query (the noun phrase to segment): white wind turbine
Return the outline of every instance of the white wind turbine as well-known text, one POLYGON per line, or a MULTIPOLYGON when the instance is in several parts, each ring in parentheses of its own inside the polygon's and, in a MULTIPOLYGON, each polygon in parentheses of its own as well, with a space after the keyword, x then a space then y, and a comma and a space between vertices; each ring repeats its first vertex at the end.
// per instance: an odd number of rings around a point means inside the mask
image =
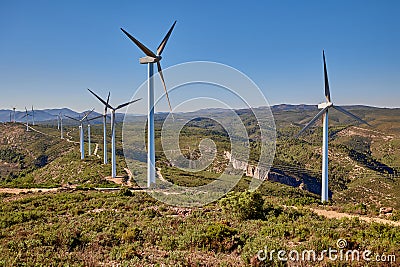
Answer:
POLYGON ((92 91, 88 89, 96 98, 111 110, 111 156, 112 170, 111 174, 112 178, 116 178, 116 156, 115 135, 115 122, 116 124, 115 117, 115 111, 131 104, 140 100, 142 99, 139 99, 133 100, 120 105, 115 108, 111 106, 108 102, 109 99, 107 99, 107 102, 105 101, 92 91))
MULTIPOLYGON (((107 164, 108 163, 107 148, 107 132, 106 128, 107 114, 108 105, 110 96, 110 91, 108 94, 107 100, 104 105, 105 106, 103 115, 103 151, 104 157, 103 164, 107 164)), ((92 91, 89 89, 88 89, 92 94, 96 96, 96 94, 92 91)), ((103 103, 102 100, 101 102, 103 103)))
POLYGON ((172 110, 166 86, 164 79, 160 62, 162 58, 161 55, 170 36, 177 21, 175 21, 161 42, 157 49, 156 54, 149 49, 122 28, 121 29, 128 37, 132 41, 138 46, 140 50, 144 52, 146 56, 139 59, 140 64, 148 64, 148 143, 148 151, 147 166, 148 164, 147 183, 148 187, 151 187, 151 185, 156 183, 155 178, 155 146, 154 123, 154 84, 153 77, 154 71, 153 64, 157 63, 158 72, 160 76, 166 95, 168 102, 169 107, 172 115, 172 110))
POLYGON ((32 125, 35 126, 34 112, 34 109, 32 104, 32 125))
POLYGON ((368 125, 368 123, 357 116, 351 113, 339 106, 333 104, 331 101, 329 85, 327 70, 324 51, 323 52, 324 75, 325 93, 326 102, 319 104, 317 108, 322 109, 296 136, 297 137, 310 127, 321 117, 323 118, 323 132, 322 155, 322 179, 321 202, 327 202, 329 198, 328 181, 328 112, 331 107, 342 113, 352 118, 368 125))
POLYGON ((65 115, 65 117, 69 117, 68 118, 79 122, 79 130, 80 140, 80 144, 81 160, 85 159, 84 158, 85 153, 84 152, 84 135, 83 122, 91 112, 93 112, 94 109, 92 109, 92 110, 86 113, 82 119, 78 119, 65 115))
POLYGON ((26 131, 29 131, 29 123, 28 125, 29 120, 29 116, 31 116, 31 114, 29 114, 26 107, 25 108, 25 115, 21 118, 26 118, 26 131))
POLYGON ((60 119, 59 115, 53 115, 57 117, 57 130, 60 130, 60 119))
POLYGON ((86 119, 88 126, 87 124, 88 128, 87 132, 88 138, 88 155, 91 156, 91 126, 90 121, 103 117, 103 115, 101 115, 88 119, 87 117, 86 119))
POLYGON ((61 138, 62 139, 64 139, 63 134, 63 116, 61 112, 58 114, 58 116, 59 124, 58 124, 60 132, 61 138))

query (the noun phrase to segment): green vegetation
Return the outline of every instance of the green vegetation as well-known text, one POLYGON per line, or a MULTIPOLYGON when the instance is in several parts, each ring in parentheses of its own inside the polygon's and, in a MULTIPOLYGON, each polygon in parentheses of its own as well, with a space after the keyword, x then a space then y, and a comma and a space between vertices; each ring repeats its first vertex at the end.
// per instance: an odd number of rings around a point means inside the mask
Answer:
MULTIPOLYGON (((55 193, 31 193, 15 195, 0 193, 0 266, 147 266, 249 266, 291 266, 276 260, 259 263, 256 258, 257 252, 266 247, 272 250, 313 249, 320 252, 329 247, 335 248, 338 238, 346 239, 349 249, 370 250, 376 253, 396 254, 399 258, 400 228, 376 223, 367 223, 357 219, 328 219, 316 215, 310 208, 327 210, 400 221, 400 135, 399 110, 374 109, 356 106, 351 111, 370 122, 375 128, 348 125, 354 122, 332 111, 330 129, 329 170, 332 198, 328 205, 320 205, 318 191, 321 172, 321 128, 315 127, 297 140, 293 137, 308 120, 315 114, 317 110, 274 110, 277 132, 276 154, 271 171, 279 182, 266 181, 254 192, 248 191, 251 178, 244 175, 234 189, 223 198, 202 208, 179 208, 165 205, 151 198, 132 181, 131 190, 109 181, 110 165, 102 165, 102 125, 92 125, 92 150, 99 143, 97 154, 80 161, 77 128, 66 125, 65 130, 68 140, 61 140, 57 129, 50 125, 34 126, 38 131, 25 132, 24 125, 7 123, 0 125, 0 187, 25 188, 75 187, 55 193), (96 192, 93 187, 121 187, 116 193, 96 192), (379 212, 382 207, 394 208, 391 213, 384 215, 379 212)), ((217 180, 229 163, 224 153, 231 150, 228 133, 216 122, 203 118, 190 121, 181 131, 179 141, 182 154, 188 159, 195 160, 201 157, 199 145, 204 138, 212 139, 218 152, 212 163, 201 171, 192 173, 181 170, 170 163, 161 148, 160 130, 162 118, 156 118, 156 161, 164 179, 178 185, 190 187, 204 185, 217 180)), ((122 125, 117 123, 117 173, 128 180, 124 155, 138 168, 130 168, 135 179, 144 177, 146 154, 135 146, 122 150, 122 125)), ((250 140, 250 164, 255 166, 260 150, 260 130, 250 111, 242 110, 237 112, 245 124, 250 140)), ((326 261, 309 264, 312 266, 349 266, 350 262, 333 262, 326 261)), ((124 135, 124 142, 139 141, 140 135, 124 135)), ((126 126, 139 131, 134 123, 126 126)), ((369 266, 382 266, 372 262, 369 266)))
MULTIPOLYGON (((119 264, 123 266, 148 266, 154 264, 173 266, 243 266, 253 264, 258 251, 266 246, 270 249, 314 249, 319 252, 330 247, 335 248, 337 239, 346 239, 350 249, 370 250, 378 253, 395 254, 399 255, 400 229, 396 227, 364 223, 358 220, 343 219, 339 220, 325 219, 316 215, 304 208, 290 208, 274 203, 280 199, 263 199, 259 193, 234 193, 221 200, 219 204, 211 204, 206 207, 189 209, 170 207, 156 201, 143 192, 135 192, 129 195, 125 189, 119 193, 100 193, 85 191, 13 196, 6 194, 0 195, 2 204, 0 211, 0 265, 5 266, 33 266, 37 265, 54 266, 60 265, 79 266, 93 266, 119 264), (254 203, 256 207, 254 214, 250 203, 254 203)), ((324 262, 311 264, 323 266, 324 262)))
POLYGON ((254 219, 258 219, 263 217, 265 211, 263 206, 264 202, 261 194, 247 191, 243 192, 231 192, 227 194, 224 198, 220 200, 220 204, 223 208, 224 211, 232 214, 240 220, 254 219))

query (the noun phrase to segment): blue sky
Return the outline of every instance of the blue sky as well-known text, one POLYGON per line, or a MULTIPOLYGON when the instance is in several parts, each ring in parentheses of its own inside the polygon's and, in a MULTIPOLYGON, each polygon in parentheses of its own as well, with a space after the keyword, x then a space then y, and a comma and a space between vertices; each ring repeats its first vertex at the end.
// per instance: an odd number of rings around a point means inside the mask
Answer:
MULTIPOLYGON (((136 89, 145 81, 147 71, 146 66, 138 64, 138 58, 143 55, 118 29, 122 26, 150 48, 155 49, 174 20, 178 22, 163 54, 163 67, 196 60, 219 62, 234 67, 247 75, 262 89, 270 104, 288 103, 297 104, 301 103, 316 104, 323 100, 322 49, 326 51, 332 98, 335 103, 344 105, 359 104, 387 107, 399 107, 400 91, 400 1, 340 1, 288 1, 159 1, 121 1, 18 1, 0 0, 0 7, 0 109, 7 109, 15 105, 20 110, 33 104, 37 108, 69 107, 79 111, 94 107, 100 111, 102 107, 86 91, 87 86, 102 95, 112 90, 112 104, 118 104, 131 98, 136 89)), ((173 104, 177 105, 180 99, 173 99, 173 104)))

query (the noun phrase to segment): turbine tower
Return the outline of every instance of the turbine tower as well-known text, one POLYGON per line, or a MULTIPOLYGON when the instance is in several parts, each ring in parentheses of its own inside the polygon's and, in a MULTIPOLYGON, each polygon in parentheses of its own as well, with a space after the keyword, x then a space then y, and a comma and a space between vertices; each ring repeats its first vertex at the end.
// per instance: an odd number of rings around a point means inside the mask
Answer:
POLYGON ((112 169, 111 174, 112 178, 116 178, 116 156, 115 135, 115 111, 131 104, 140 100, 142 98, 131 101, 125 103, 120 105, 115 108, 111 106, 108 102, 109 98, 108 97, 107 102, 105 101, 92 91, 93 90, 88 89, 96 98, 111 110, 111 151, 112 149, 111 157, 112 169))
POLYGON ((146 56, 139 59, 140 64, 148 64, 148 143, 148 155, 147 162, 148 166, 147 185, 149 188, 151 185, 156 183, 155 176, 155 146, 154 123, 154 88, 153 79, 154 69, 153 64, 157 63, 158 72, 160 76, 164 89, 170 110, 172 116, 172 110, 166 86, 164 79, 160 62, 162 58, 161 55, 172 32, 177 21, 175 21, 161 42, 157 49, 156 54, 149 49, 122 28, 121 29, 127 36, 131 41, 133 41, 146 56))
POLYGON ((329 198, 328 181, 328 112, 330 108, 333 108, 356 120, 357 120, 370 126, 368 123, 357 116, 353 114, 341 107, 333 104, 331 101, 329 85, 326 63, 324 50, 323 53, 324 76, 325 94, 326 102, 319 104, 318 107, 321 111, 298 133, 296 137, 300 135, 307 129, 310 127, 321 117, 323 118, 323 129, 322 156, 322 179, 321 202, 327 202, 329 198))
POLYGON ((15 119, 16 113, 16 107, 13 107, 13 121, 15 124, 16 121, 16 117, 15 119))
MULTIPOLYGON (((107 114, 108 105, 110 96, 110 91, 108 94, 107 100, 104 105, 105 106, 103 115, 103 149, 104 159, 103 164, 107 164, 108 163, 107 152, 107 132, 106 128, 107 114)), ((89 89, 88 89, 90 92, 98 98, 94 92, 89 89)), ((102 99, 101 102, 103 103, 102 99)))
POLYGON ((86 113, 82 119, 78 119, 65 115, 67 117, 75 121, 78 121, 79 123, 79 130, 80 140, 80 144, 81 160, 85 159, 84 158, 84 135, 83 122, 91 112, 93 112, 94 109, 92 109, 92 110, 86 113))
POLYGON ((59 127, 60 131, 61 139, 64 139, 63 134, 63 116, 61 112, 60 112, 58 116, 59 120, 59 127))
POLYGON ((32 104, 32 125, 35 126, 34 113, 34 109, 32 104))
POLYGON ((88 130, 86 131, 88 131, 87 135, 88 133, 88 155, 91 156, 91 128, 90 121, 103 117, 103 115, 101 115, 88 119, 87 117, 86 120, 88 124, 88 130))
POLYGON ((57 117, 57 130, 60 130, 60 119, 59 115, 53 115, 57 117))
POLYGON ((29 114, 26 107, 25 108, 25 115, 21 118, 26 118, 26 131, 29 131, 29 123, 28 125, 29 120, 29 116, 31 116, 31 114, 29 114))

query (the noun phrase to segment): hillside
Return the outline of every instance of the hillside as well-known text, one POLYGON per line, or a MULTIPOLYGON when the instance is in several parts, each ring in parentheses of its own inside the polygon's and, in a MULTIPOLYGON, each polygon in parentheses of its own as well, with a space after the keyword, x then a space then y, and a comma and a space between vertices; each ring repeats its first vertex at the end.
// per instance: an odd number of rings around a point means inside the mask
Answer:
MULTIPOLYGON (((100 157, 95 155, 83 161, 79 160, 78 132, 76 127, 65 127, 65 139, 60 139, 57 128, 45 126, 30 126, 30 131, 26 132, 26 126, 22 124, 7 123, 0 125, 0 134, 1 138, 0 149, 0 186, 5 187, 57 187, 69 184, 81 186, 114 186, 105 181, 104 177, 108 176, 109 166, 103 166, 100 157)), ((92 151, 99 142, 100 138, 92 137, 92 151)), ((102 156, 102 150, 98 149, 98 154, 102 156)), ((97 133, 96 126, 92 132, 97 133)), ((86 143, 86 152, 88 148, 86 143)))
MULTIPOLYGON (((369 122, 373 127, 349 124, 354 122, 339 113, 333 112, 330 116, 330 187, 332 199, 340 203, 364 203, 371 206, 371 211, 387 205, 393 207, 400 208, 399 193, 399 185, 397 177, 400 169, 400 130, 400 109, 387 109, 359 106, 353 106, 348 109, 369 122), (391 194, 387 197, 376 197, 387 192, 391 194)), ((80 184, 84 182, 88 184, 102 184, 104 177, 108 176, 109 166, 102 166, 100 156, 92 156, 82 162, 78 160, 78 146, 73 143, 59 140, 57 132, 53 125, 34 126, 48 135, 43 135, 33 131, 26 133, 23 126, 14 127, 9 123, 1 125, 2 140, 1 147, 2 158, 1 179, 19 186, 29 181, 30 186, 45 185, 80 184)), ((275 157, 271 172, 276 174, 270 180, 277 180, 292 186, 301 187, 319 195, 321 166, 321 127, 316 127, 296 140, 294 137, 304 124, 314 116, 317 111, 316 106, 298 105, 281 105, 272 107, 277 129, 277 140, 275 157)), ((188 176, 170 166, 163 153, 157 153, 157 161, 165 178, 178 184, 193 185, 205 184, 214 179, 216 173, 222 172, 228 162, 225 153, 231 149, 227 132, 219 125, 207 119, 199 119, 189 123, 183 128, 180 138, 182 152, 187 157, 199 158, 198 144, 204 138, 210 138, 217 143, 217 158, 204 172, 188 176)), ((255 164, 259 153, 258 140, 259 130, 250 110, 238 110, 237 112, 246 126, 252 145, 250 160, 255 164)), ((117 135, 118 173, 125 175, 123 153, 129 158, 139 156, 138 164, 145 159, 138 151, 122 150, 121 139, 121 125, 119 124, 117 135)), ((92 125, 92 149, 98 144, 98 155, 102 155, 102 136, 101 125, 92 125)), ((78 142, 76 126, 66 126, 66 133, 73 141, 78 142)), ((161 127, 165 115, 161 114, 156 117, 156 130, 161 127)), ((200 117, 206 117, 209 110, 201 110, 196 115, 200 117)), ((161 147, 159 136, 160 132, 156 131, 156 147, 161 147)), ((178 114, 183 118, 194 115, 190 114, 178 114)), ((131 137, 125 137, 125 142, 129 143, 131 137)), ((133 118, 133 126, 139 117, 133 118)), ((224 114, 225 110, 219 109, 219 113, 224 114)))
POLYGON ((0 162, 1 166, 0 171, 0 176, 3 182, 22 177, 25 175, 45 166, 58 158, 63 156, 70 151, 71 146, 68 142, 63 142, 56 137, 57 132, 53 129, 48 129, 47 133, 43 134, 32 130, 28 132, 26 130, 26 126, 22 124, 5 123, 0 125, 0 162))
MULTIPOLYGON (((399 255, 399 226, 383 225, 390 221, 398 223, 400 219, 400 130, 400 112, 396 109, 392 110, 357 106, 348 109, 368 121, 373 127, 359 125, 339 114, 331 113, 330 142, 330 188, 332 200, 326 205, 320 205, 319 198, 321 163, 321 128, 317 126, 299 138, 293 138, 304 124, 317 113, 314 106, 281 106, 273 108, 277 131, 276 153, 271 171, 256 193, 247 192, 252 173, 247 171, 232 192, 223 198, 204 207, 185 208, 169 206, 153 199, 132 181, 131 190, 109 181, 110 165, 102 165, 102 125, 92 125, 92 152, 97 145, 97 153, 81 161, 79 157, 78 134, 76 125, 65 125, 65 140, 60 140, 56 125, 44 124, 32 127, 37 131, 26 132, 24 124, 0 124, 0 187, 40 188, 55 187, 57 191, 16 194, 1 193, 0 228, 0 266, 13 266, 17 264, 29 266, 66 264, 72 266, 146 266, 150 265, 185 266, 293 266, 293 262, 282 263, 275 258, 271 261, 259 261, 256 254, 266 246, 272 250, 313 249, 319 252, 330 247, 335 248, 338 238, 347 240, 347 249, 370 250, 378 254, 399 255), (123 188, 118 192, 96 192, 93 188, 112 187, 123 188), (383 207, 395 209, 387 215, 379 214, 383 207), (359 219, 353 216, 365 216, 359 219)), ((191 121, 181 130, 179 144, 186 158, 195 159, 200 158, 199 142, 205 138, 211 138, 215 143, 217 152, 215 160, 205 169, 196 173, 185 172, 170 164, 161 149, 160 129, 166 114, 156 115, 156 161, 163 178, 176 184, 189 187, 207 184, 215 180, 228 164, 226 153, 231 148, 228 133, 217 122, 205 118, 208 111, 199 111, 199 119, 191 121)), ((129 180, 124 155, 139 166, 131 171, 135 178, 145 175, 145 152, 133 149, 122 150, 122 123, 117 125, 117 172, 124 181, 129 180)), ((247 168, 254 168, 259 151, 259 130, 250 110, 237 110, 238 115, 245 123, 250 140, 250 162, 247 168)), ((306 262, 303 266, 330 266, 332 262, 325 259, 319 262, 306 262)), ((140 131, 136 123, 140 117, 132 117, 126 126, 140 131)), ((341 266, 363 266, 361 262, 340 261, 341 266)), ((140 135, 127 135, 123 141, 128 143, 140 139, 140 135)), ((178 114, 177 119, 183 119, 194 114, 178 114)), ((382 266, 382 263, 371 262, 370 266, 382 266)))
MULTIPOLYGON (((400 206, 399 181, 398 175, 400 170, 400 118, 400 109, 387 109, 359 106, 348 107, 348 109, 370 123, 372 127, 357 124, 340 113, 332 112, 330 116, 331 125, 329 130, 330 142, 329 152, 330 156, 329 174, 330 178, 330 187, 332 199, 338 206, 346 208, 346 204, 353 206, 361 203, 366 205, 369 211, 374 214, 378 213, 380 207, 390 206, 399 210, 400 206)), ((318 194, 320 193, 322 129, 318 125, 297 139, 293 138, 307 122, 319 111, 313 106, 286 106, 272 107, 277 129, 277 140, 275 157, 270 176, 267 179, 302 188, 318 194)), ((182 129, 180 139, 180 146, 184 155, 189 158, 197 159, 200 155, 198 144, 204 138, 210 138, 214 140, 218 149, 217 158, 201 175, 205 179, 195 176, 190 177, 178 170, 170 167, 163 153, 156 154, 162 169, 163 176, 175 183, 183 185, 194 185, 205 184, 215 179, 213 173, 222 171, 227 161, 224 157, 224 153, 230 149, 228 135, 219 124, 206 119, 192 120, 182 129)), ((245 123, 252 145, 250 160, 256 160, 259 154, 257 142, 259 133, 258 127, 254 117, 248 109, 236 111, 245 123)), ((206 111, 198 115, 206 117, 206 111)), ((158 125, 161 127, 162 118, 158 125)))
MULTIPOLYGON (((118 193, 102 193, 79 191, 69 191, 58 193, 43 193, 17 196, 0 194, 2 205, 0 209, 0 265, 5 266, 33 266, 37 265, 54 266, 60 265, 79 266, 149 266, 153 265, 178 266, 280 266, 286 263, 275 257, 261 261, 257 257, 258 252, 265 249, 267 253, 273 249, 289 251, 295 249, 299 251, 314 249, 320 258, 320 251, 329 247, 336 249, 338 237, 344 239, 348 244, 344 251, 356 249, 363 251, 368 249, 379 255, 395 255, 400 253, 398 245, 400 241, 399 228, 376 223, 367 223, 356 219, 326 219, 301 206, 295 208, 282 205, 282 200, 272 197, 264 199, 258 195, 245 193, 229 195, 220 201, 201 208, 180 208, 172 207, 156 201, 143 192, 122 191, 118 193), (234 204, 239 199, 241 204, 234 204)), ((304 261, 302 266, 329 266, 333 262, 326 257, 319 260, 304 261)), ((344 260, 333 263, 348 266, 361 266, 366 261, 354 261, 344 260)), ((383 266, 382 263, 371 262, 369 266, 383 266)), ((289 260, 290 266, 297 263, 289 260)), ((301 197, 296 193, 293 197, 301 197)), ((388 259, 387 267, 391 264, 388 259)))

